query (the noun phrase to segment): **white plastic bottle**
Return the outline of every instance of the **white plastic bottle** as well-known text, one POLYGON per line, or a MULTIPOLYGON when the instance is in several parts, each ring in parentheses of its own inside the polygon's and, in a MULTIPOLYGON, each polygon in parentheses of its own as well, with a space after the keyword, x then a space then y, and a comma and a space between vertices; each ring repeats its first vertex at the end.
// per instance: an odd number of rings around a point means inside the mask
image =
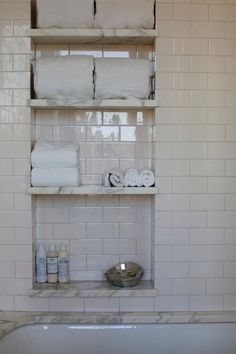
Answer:
POLYGON ((36 281, 39 283, 43 283, 47 282, 47 276, 46 265, 47 261, 46 252, 43 243, 41 243, 38 245, 38 249, 36 255, 36 281))
POLYGON ((58 279, 60 283, 65 283, 69 282, 69 256, 67 248, 67 246, 65 243, 61 243, 60 245, 60 249, 58 255, 58 279))
POLYGON ((56 246, 54 243, 50 243, 49 246, 47 254, 47 269, 48 283, 57 283, 58 277, 58 255, 56 250, 56 246))

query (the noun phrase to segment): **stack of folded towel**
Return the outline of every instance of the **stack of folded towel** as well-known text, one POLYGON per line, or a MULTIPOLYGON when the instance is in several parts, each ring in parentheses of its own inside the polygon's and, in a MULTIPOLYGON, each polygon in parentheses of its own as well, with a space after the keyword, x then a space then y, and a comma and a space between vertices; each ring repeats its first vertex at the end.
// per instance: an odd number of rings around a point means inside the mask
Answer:
POLYGON ((131 169, 127 170, 124 175, 122 170, 115 168, 116 169, 111 169, 107 171, 104 177, 104 186, 107 187, 112 187, 110 186, 117 187, 151 187, 155 185, 155 177, 153 171, 149 169, 142 170, 140 174, 136 169, 131 169))
POLYGON ((31 182, 32 186, 41 187, 53 187, 70 186, 70 187, 79 185, 79 170, 78 166, 79 158, 79 149, 77 145, 73 144, 59 144, 55 145, 44 142, 37 142, 31 154, 31 161, 32 167, 31 182))

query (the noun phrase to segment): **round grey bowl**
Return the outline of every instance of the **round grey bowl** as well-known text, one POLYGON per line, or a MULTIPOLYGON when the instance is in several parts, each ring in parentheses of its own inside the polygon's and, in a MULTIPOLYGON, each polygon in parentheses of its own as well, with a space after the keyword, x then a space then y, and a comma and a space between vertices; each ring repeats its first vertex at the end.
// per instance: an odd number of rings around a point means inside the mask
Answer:
POLYGON ((119 287, 131 287, 137 285, 138 283, 141 279, 144 273, 144 271, 142 267, 137 264, 133 262, 123 262, 118 264, 106 271, 104 275, 105 275, 106 279, 113 285, 119 287))

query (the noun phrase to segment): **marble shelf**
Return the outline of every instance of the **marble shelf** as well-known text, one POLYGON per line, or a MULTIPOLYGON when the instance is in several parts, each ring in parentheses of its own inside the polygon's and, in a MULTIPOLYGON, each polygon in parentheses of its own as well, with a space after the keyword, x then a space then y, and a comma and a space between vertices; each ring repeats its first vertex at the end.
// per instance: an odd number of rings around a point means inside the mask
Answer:
POLYGON ((115 287, 111 285, 106 281, 82 281, 78 282, 74 281, 66 284, 36 284, 38 283, 33 284, 33 289, 29 291, 29 296, 34 297, 74 297, 134 297, 145 296, 149 297, 157 295, 157 289, 155 289, 150 281, 146 280, 142 280, 139 284, 133 287, 127 288, 121 288, 115 287))
POLYGON ((36 44, 79 44, 119 44, 130 44, 135 43, 146 44, 150 44, 154 42, 157 35, 157 30, 135 29, 29 29, 28 34, 31 38, 36 44))
POLYGON ((112 99, 96 100, 96 99, 88 101, 65 100, 61 99, 32 99, 28 102, 31 108, 46 109, 85 109, 90 110, 105 109, 141 109, 141 110, 154 108, 158 106, 158 101, 153 99, 153 100, 126 99, 112 99))
POLYGON ((87 185, 89 186, 73 187, 31 187, 28 189, 28 193, 34 195, 32 194, 39 195, 51 195, 55 194, 70 195, 74 194, 75 195, 132 195, 152 195, 158 192, 158 187, 148 187, 150 188, 142 187, 109 187, 99 186, 87 185))

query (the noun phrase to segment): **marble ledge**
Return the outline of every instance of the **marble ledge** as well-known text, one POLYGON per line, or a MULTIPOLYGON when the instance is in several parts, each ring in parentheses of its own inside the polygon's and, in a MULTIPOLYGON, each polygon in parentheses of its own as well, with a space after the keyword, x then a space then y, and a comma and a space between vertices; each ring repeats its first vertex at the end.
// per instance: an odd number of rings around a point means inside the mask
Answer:
POLYGON ((26 325, 37 324, 113 324, 111 325, 120 324, 167 324, 200 323, 236 323, 236 312, 155 312, 120 312, 114 313, 96 312, 92 313, 76 312, 8 312, 0 311, 0 339, 16 328, 26 325))
POLYGON ((28 34, 34 42, 38 44, 63 43, 76 44, 80 43, 93 44, 130 44, 135 43, 152 44, 157 36, 158 35, 157 30, 153 29, 152 30, 148 29, 29 29, 28 34))
POLYGON ((32 290, 30 290, 29 295, 31 297, 42 297, 40 298, 48 297, 52 298, 53 297, 61 298, 78 297, 86 298, 91 297, 139 297, 156 296, 158 291, 153 288, 151 281, 145 280, 141 280, 139 284, 133 287, 127 288, 121 288, 115 287, 110 284, 106 281, 88 281, 72 282, 65 284, 47 284, 34 284, 32 290))
POLYGON ((42 109, 76 109, 95 110, 102 109, 106 110, 111 109, 118 109, 122 110, 127 109, 139 109, 143 110, 146 109, 150 109, 158 107, 158 101, 155 99, 138 99, 132 98, 134 99, 96 99, 88 101, 77 100, 55 99, 33 99, 29 100, 29 105, 31 108, 42 109))
POLYGON ((78 187, 32 187, 28 188, 28 194, 45 195, 63 194, 66 195, 122 195, 149 195, 157 194, 159 188, 155 187, 148 187, 150 188, 142 187, 108 187, 91 185, 85 186, 86 185, 78 187))

